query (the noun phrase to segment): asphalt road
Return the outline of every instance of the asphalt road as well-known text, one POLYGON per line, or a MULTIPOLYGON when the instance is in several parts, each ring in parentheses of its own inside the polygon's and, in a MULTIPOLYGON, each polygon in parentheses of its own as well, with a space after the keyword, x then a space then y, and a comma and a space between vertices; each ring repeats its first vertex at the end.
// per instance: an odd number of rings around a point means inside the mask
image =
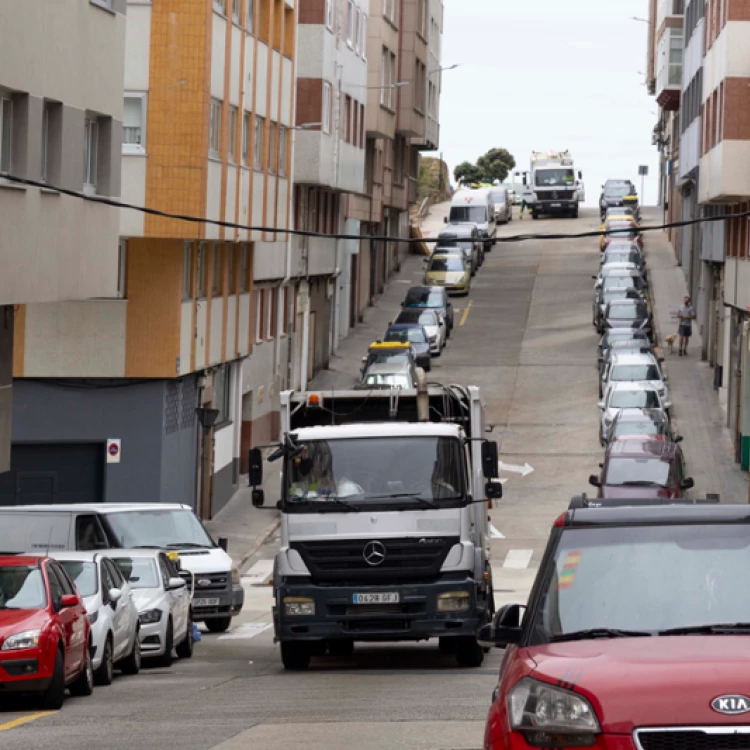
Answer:
MULTIPOLYGON (((97 688, 91 698, 69 698, 61 712, 37 715, 5 700, 0 707, 0 746, 1 750, 85 749, 131 750, 135 747, 175 747, 185 750, 304 747, 308 750, 327 748, 465 750, 481 747, 485 715, 498 674, 501 652, 492 652, 478 670, 459 669, 431 643, 416 645, 358 645, 351 659, 315 658, 308 673, 284 673, 270 627, 271 589, 266 583, 274 550, 274 538, 248 563, 244 580, 248 596, 245 609, 225 636, 205 635, 190 661, 177 661, 171 669, 146 669, 137 677, 118 676, 111 687, 97 688)), ((448 347, 432 371, 431 380, 480 385, 503 462, 511 467, 532 467, 531 473, 506 469, 505 497, 492 512, 494 575, 497 603, 525 600, 553 521, 567 506, 571 496, 586 490, 587 475, 595 471, 601 455, 597 437, 596 337, 591 326, 591 275, 599 265, 596 239, 581 241, 534 241, 496 246, 475 278, 469 302, 457 299, 457 325, 448 347)), ((499 233, 595 230, 599 222, 593 210, 576 220, 567 219, 513 222, 499 233)), ((400 290, 407 288, 405 281, 421 279, 421 262, 411 257, 403 267, 400 290)))

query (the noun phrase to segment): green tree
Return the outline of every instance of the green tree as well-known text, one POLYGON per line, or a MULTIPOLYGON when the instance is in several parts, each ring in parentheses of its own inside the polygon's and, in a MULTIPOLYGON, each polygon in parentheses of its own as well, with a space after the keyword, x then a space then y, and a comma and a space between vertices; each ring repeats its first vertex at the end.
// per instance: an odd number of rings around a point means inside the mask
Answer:
POLYGON ((509 173, 516 165, 515 159, 507 150, 500 148, 491 149, 477 160, 477 166, 481 172, 485 180, 489 182, 493 182, 498 179, 501 183, 505 181, 509 173))
POLYGON ((467 183, 482 182, 482 170, 477 166, 466 161, 457 166, 454 170, 455 179, 459 182, 467 183))

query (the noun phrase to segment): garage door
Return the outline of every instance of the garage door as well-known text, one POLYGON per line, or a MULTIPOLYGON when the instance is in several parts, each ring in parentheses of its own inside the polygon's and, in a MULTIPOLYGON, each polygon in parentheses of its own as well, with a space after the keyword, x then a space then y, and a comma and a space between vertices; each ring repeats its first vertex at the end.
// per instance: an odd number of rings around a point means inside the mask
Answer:
POLYGON ((104 480, 105 446, 100 443, 87 444, 17 444, 11 446, 11 471, 0 474, 0 505, 82 503, 102 502, 104 498, 104 480))

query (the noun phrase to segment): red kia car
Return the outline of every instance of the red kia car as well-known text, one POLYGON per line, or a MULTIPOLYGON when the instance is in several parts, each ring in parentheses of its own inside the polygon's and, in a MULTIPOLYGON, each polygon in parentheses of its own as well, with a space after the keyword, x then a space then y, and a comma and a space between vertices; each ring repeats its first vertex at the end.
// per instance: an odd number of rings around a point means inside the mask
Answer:
POLYGON ((527 605, 505 605, 478 634, 481 645, 506 648, 486 724, 484 750, 527 750, 531 748, 595 748, 613 750, 745 750, 750 747, 750 593, 745 577, 750 563, 750 516, 747 505, 721 505, 705 500, 590 500, 575 497, 570 509, 556 521, 527 605))
POLYGON ((61 565, 52 559, 33 556, 7 555, 0 557, 0 695, 11 692, 41 694, 44 709, 58 709, 63 705, 66 686, 74 695, 90 695, 93 689, 93 675, 89 647, 89 623, 87 614, 77 589, 61 565))

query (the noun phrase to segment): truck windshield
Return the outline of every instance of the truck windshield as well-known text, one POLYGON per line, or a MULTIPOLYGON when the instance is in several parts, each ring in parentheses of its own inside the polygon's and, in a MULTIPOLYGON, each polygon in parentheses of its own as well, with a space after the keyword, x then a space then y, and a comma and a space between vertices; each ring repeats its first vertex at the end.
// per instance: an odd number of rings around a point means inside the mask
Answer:
POLYGON ((462 502, 465 496, 460 444, 457 439, 446 437, 390 437, 354 438, 304 441, 300 455, 287 461, 285 475, 286 509, 301 512, 341 511, 341 500, 356 509, 387 507, 429 508, 435 505, 454 507, 462 502))
POLYGON ((487 221, 486 207, 482 206, 452 206, 450 212, 449 223, 483 223, 487 221))
POLYGON ((115 535, 121 547, 128 548, 146 547, 165 548, 211 548, 215 546, 210 537, 193 512, 186 510, 158 510, 118 512, 105 513, 104 517, 115 535))
POLYGON ((574 184, 575 180, 574 169, 542 169, 535 172, 535 185, 547 187, 560 186, 570 186, 574 184))
POLYGON ((637 631, 658 635, 669 629, 750 622, 750 590, 745 583, 745 572, 750 564, 750 524, 701 524, 693 525, 618 526, 564 531, 546 576, 540 582, 541 597, 531 629, 531 645, 566 640, 566 635, 594 629, 637 631))

